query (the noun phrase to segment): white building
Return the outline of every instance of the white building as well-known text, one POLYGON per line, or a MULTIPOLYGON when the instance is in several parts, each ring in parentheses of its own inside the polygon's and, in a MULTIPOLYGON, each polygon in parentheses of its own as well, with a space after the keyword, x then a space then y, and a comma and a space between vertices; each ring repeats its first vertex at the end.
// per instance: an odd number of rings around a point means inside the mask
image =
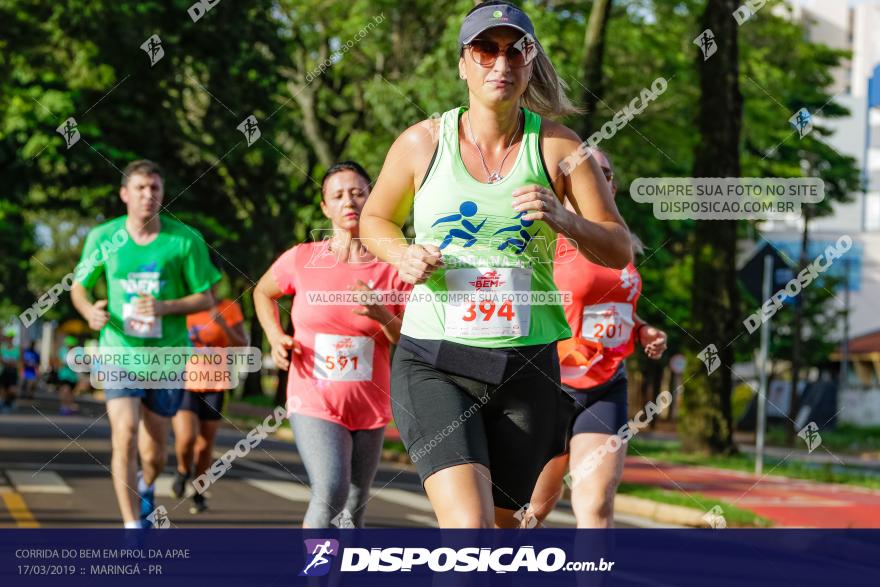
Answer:
MULTIPOLYGON (((835 83, 831 90, 835 95, 834 100, 851 111, 849 117, 822 120, 820 113, 816 115, 817 123, 834 131, 827 141, 840 152, 855 158, 860 169, 866 170, 868 193, 851 193, 853 201, 847 204, 834 204, 834 215, 812 221, 810 225, 811 241, 833 241, 843 234, 848 234, 860 245, 861 263, 853 266, 856 289, 851 294, 850 336, 856 336, 880 329, 880 109, 874 108, 870 113, 871 130, 866 163, 867 117, 867 84, 875 67, 880 61, 880 0, 867 1, 853 5, 845 0, 803 0, 795 9, 795 15, 806 23, 811 40, 852 52, 852 58, 834 73, 835 83)), ((768 222, 763 226, 766 236, 774 241, 799 241, 803 223, 798 220, 768 222)), ((798 140, 796 134, 791 140, 798 140)))
MULTIPOLYGON (((880 58, 880 0, 849 1, 845 0, 801 0, 794 8, 795 17, 805 23, 810 39, 832 47, 852 51, 852 57, 833 73, 835 81, 831 89, 835 101, 849 109, 850 115, 844 118, 822 119, 820 113, 814 113, 816 123, 834 132, 827 141, 840 152, 855 158, 867 181, 867 192, 852 193, 852 203, 834 205, 834 213, 827 217, 814 220, 810 222, 810 237, 813 242, 832 242, 844 234, 851 236, 856 246, 846 255, 851 258, 852 284, 849 326, 850 340, 874 332, 880 332, 880 108, 867 109, 868 83, 880 58)), ((873 374, 863 369, 850 369, 850 375, 858 375, 860 397, 842 397, 840 405, 849 407, 840 416, 845 421, 856 421, 857 405, 863 405, 871 395, 870 404, 877 403, 874 410, 880 424, 880 347, 874 360, 878 366, 873 374)), ((803 220, 766 222, 763 228, 766 237, 773 242, 799 243, 803 220)))

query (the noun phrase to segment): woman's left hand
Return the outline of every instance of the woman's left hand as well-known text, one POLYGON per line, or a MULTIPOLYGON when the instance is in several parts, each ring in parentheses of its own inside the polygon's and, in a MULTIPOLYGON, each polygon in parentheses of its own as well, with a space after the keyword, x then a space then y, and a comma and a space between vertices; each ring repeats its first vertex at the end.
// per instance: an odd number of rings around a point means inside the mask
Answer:
MULTIPOLYGON (((382 324, 389 322, 394 316, 383 303, 367 303, 376 297, 364 295, 361 301, 362 308, 353 310, 353 313, 367 317, 382 324)), ((356 286, 349 286, 349 290, 370 293, 374 291, 371 286, 358 278, 356 286)))
POLYGON ((567 216, 573 214, 565 209, 552 189, 533 184, 521 187, 513 191, 513 208, 518 212, 527 212, 520 220, 540 220, 545 222, 556 232, 561 232, 567 216))
POLYGON ((652 359, 659 359, 667 347, 667 336, 665 332, 646 324, 639 330, 640 341, 647 356, 652 359))

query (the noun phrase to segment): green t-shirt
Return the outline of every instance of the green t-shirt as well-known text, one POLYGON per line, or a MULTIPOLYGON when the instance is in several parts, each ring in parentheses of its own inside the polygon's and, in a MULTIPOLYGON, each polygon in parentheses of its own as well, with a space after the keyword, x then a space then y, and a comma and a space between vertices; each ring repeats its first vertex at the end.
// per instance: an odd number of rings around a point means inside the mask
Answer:
POLYGON ((140 295, 150 295, 160 300, 172 300, 208 290, 221 276, 210 260, 204 239, 198 231, 162 214, 160 232, 153 241, 145 245, 138 245, 129 235, 125 226, 127 215, 117 218, 96 227, 89 233, 76 274, 76 280, 88 289, 92 288, 103 273, 107 279, 109 323, 100 331, 99 348, 122 347, 133 349, 140 347, 190 347, 185 315, 167 315, 151 318, 138 315, 134 310, 134 299, 140 295))
POLYGON ((3 345, 0 349, 0 357, 2 357, 2 363, 14 364, 18 361, 19 357, 19 348, 15 346, 7 346, 3 345))
POLYGON ((76 383, 78 380, 78 374, 70 368, 67 363, 67 356, 70 349, 67 346, 63 345, 59 347, 58 354, 60 362, 60 366, 58 370, 58 378, 63 381, 71 383, 76 383))

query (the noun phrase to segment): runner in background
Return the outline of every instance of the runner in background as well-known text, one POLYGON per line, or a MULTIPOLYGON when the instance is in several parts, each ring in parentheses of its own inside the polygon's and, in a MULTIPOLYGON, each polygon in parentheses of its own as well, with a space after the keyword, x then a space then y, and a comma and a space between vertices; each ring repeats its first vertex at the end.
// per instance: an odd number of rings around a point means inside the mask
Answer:
POLYGON ((555 342, 572 336, 553 279, 553 244, 559 231, 568 235, 596 260, 622 269, 632 257, 628 232, 594 161, 588 159, 565 174, 563 162, 580 148, 581 141, 574 131, 550 119, 577 112, 565 95, 565 86, 538 40, 530 18, 512 3, 495 1, 476 5, 465 17, 458 36, 458 73, 468 86, 467 107, 454 107, 437 120, 422 121, 408 129, 393 143, 362 220, 362 238, 377 256, 395 264, 403 280, 416 284, 407 306, 401 338, 394 356, 392 392, 395 420, 442 528, 519 527, 538 476, 549 459, 565 451, 566 427, 558 415, 570 400, 559 388, 559 365, 555 342), (416 238, 408 245, 401 228, 412 211, 416 238), (562 207, 566 196, 577 203, 577 215, 562 207))
POLYGON ((55 385, 60 400, 59 414, 63 416, 74 414, 79 409, 75 403, 74 390, 78 381, 78 374, 69 367, 67 360, 69 351, 78 347, 78 341, 76 337, 68 334, 61 342, 52 360, 53 371, 51 383, 55 385))
MULTIPOLYGON (((545 466, 530 500, 529 515, 543 523, 561 495, 565 473, 571 468, 572 506, 580 528, 608 528, 612 526, 614 497, 621 478, 626 451, 626 443, 617 452, 609 451, 596 467, 585 470, 587 457, 627 423, 627 395, 628 383, 624 361, 633 352, 635 340, 641 343, 648 358, 659 359, 666 348, 666 334, 642 321, 635 312, 641 289, 641 277, 632 262, 623 271, 601 266, 588 261, 569 240, 560 235, 557 245, 554 278, 559 290, 572 292, 572 303, 565 307, 567 319, 575 336, 559 344, 563 389, 574 399, 576 412, 571 433, 570 452, 556 457, 545 466)), ((592 149, 593 156, 599 164, 614 196, 617 192, 612 163, 602 151, 592 149)), ((634 254, 643 253, 640 241, 633 236, 634 254)))
MULTIPOLYGON (((209 377, 206 384, 188 378, 181 405, 173 420, 177 466, 172 492, 179 499, 184 497, 188 480, 206 472, 211 463, 214 441, 220 421, 226 392, 229 388, 230 377, 209 377)), ((218 298, 218 282, 210 289, 216 302, 212 309, 187 316, 187 326, 193 347, 217 349, 228 347, 244 347, 247 343, 241 307, 235 300, 218 298)), ((230 371, 225 362, 221 365, 206 364, 191 368, 192 363, 188 364, 187 370, 202 375, 214 375, 218 371, 230 371)), ((205 493, 194 492, 190 513, 196 514, 207 510, 205 493)), ((222 258, 212 250, 211 260, 215 267, 223 274, 222 258)))
POLYGON ((15 330, 9 329, 4 331, 0 345, 0 361, 2 361, 2 368, 0 368, 0 413, 9 413, 13 411, 18 386, 21 357, 19 348, 14 342, 15 330))
POLYGON ((171 418, 177 411, 183 396, 182 381, 176 379, 174 388, 155 389, 155 384, 148 385, 146 380, 180 378, 182 369, 175 366, 155 366, 156 353, 139 350, 143 347, 190 348, 185 316, 214 306, 209 287, 221 277, 209 261, 207 246, 199 232, 169 216, 159 214, 164 193, 164 184, 160 168, 152 161, 138 160, 125 167, 119 192, 128 214, 95 227, 88 235, 71 293, 73 304, 92 329, 100 331, 99 350, 112 349, 126 358, 127 366, 111 370, 106 363, 97 372, 123 377, 122 381, 104 388, 112 438, 112 474, 117 500, 126 528, 149 527, 148 517, 155 509, 154 482, 164 468, 171 418), (103 275, 107 280, 108 299, 92 300, 89 292, 103 275), (142 473, 137 469, 138 452, 142 473))
POLYGON ((32 341, 23 353, 22 390, 22 398, 32 399, 35 393, 39 377, 40 355, 36 348, 36 341, 32 341))
POLYGON ((390 422, 390 346, 398 340, 407 285, 400 281, 394 268, 371 255, 359 240, 359 218, 370 191, 370 177, 359 164, 348 161, 331 166, 322 180, 322 211, 332 224, 333 237, 328 240, 297 245, 282 254, 262 277, 254 291, 255 310, 271 346, 272 357, 279 369, 289 370, 288 407, 296 445, 307 472, 312 493, 303 528, 363 527, 365 507, 381 454, 385 426, 390 422), (276 300, 284 295, 293 295, 292 311, 293 337, 283 333, 276 300), (388 298, 360 304, 355 293, 365 294, 372 291, 389 293, 388 298))

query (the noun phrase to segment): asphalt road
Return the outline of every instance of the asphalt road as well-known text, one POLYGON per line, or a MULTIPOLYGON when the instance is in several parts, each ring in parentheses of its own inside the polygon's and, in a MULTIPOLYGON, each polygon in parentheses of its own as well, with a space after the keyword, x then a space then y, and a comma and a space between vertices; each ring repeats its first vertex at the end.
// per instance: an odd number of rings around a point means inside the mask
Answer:
MULTIPOLYGON (((57 404, 52 400, 20 401, 15 413, 0 416, 0 527, 120 527, 121 523, 109 473, 110 460, 109 425, 100 403, 83 404, 78 416, 57 416, 57 404)), ((246 457, 235 460, 232 468, 207 491, 209 511, 199 514, 190 514, 190 498, 178 500, 169 492, 175 462, 172 456, 164 473, 157 482, 157 505, 165 506, 172 527, 295 527, 301 525, 309 497, 306 474, 293 442, 268 438, 246 457)), ((365 512, 368 527, 434 527, 437 523, 413 468, 400 464, 382 462, 365 512)), ((216 454, 217 458, 248 433, 224 422, 218 435, 216 454)), ((552 527, 575 527, 571 509, 562 504, 547 523, 552 527)), ((627 516, 617 516, 616 527, 654 527, 652 522, 627 516)))

